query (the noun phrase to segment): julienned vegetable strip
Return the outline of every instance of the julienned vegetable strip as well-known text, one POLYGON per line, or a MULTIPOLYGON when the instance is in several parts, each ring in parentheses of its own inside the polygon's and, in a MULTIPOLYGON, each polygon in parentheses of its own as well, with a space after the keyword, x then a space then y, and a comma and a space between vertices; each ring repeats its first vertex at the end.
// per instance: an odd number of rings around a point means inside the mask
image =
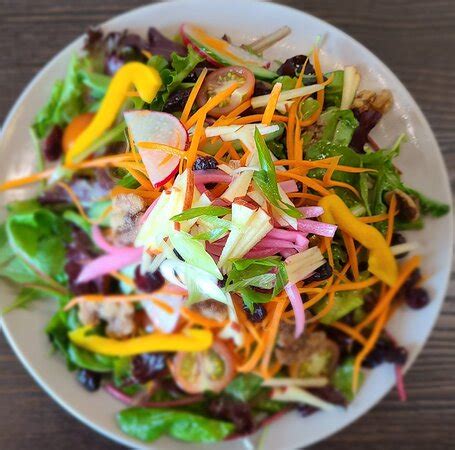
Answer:
POLYGON ((403 264, 397 280, 393 286, 380 298, 376 306, 364 320, 356 326, 356 330, 360 331, 377 319, 382 312, 387 309, 403 285, 414 270, 420 266, 421 262, 421 257, 416 255, 412 257, 403 264))
POLYGON ((357 392, 359 384, 359 377, 361 365, 364 360, 373 349, 375 344, 379 338, 380 334, 383 329, 386 322, 387 316, 387 310, 388 306, 386 306, 384 310, 379 317, 373 328, 372 332, 365 345, 361 352, 356 356, 354 364, 354 368, 352 386, 352 390, 355 394, 357 392))
POLYGON ((187 121, 190 114, 195 101, 200 89, 207 74, 208 70, 207 68, 204 68, 200 74, 196 82, 191 91, 182 113, 180 120, 184 123, 187 121))
POLYGON ((276 83, 271 91, 270 98, 265 109, 261 123, 267 126, 271 123, 278 100, 279 96, 281 92, 282 84, 280 83, 276 83))
POLYGON ((393 194, 391 198, 390 205, 389 204, 388 220, 387 229, 386 240, 389 246, 391 245, 392 238, 394 229, 394 221, 396 212, 397 204, 396 195, 393 194))

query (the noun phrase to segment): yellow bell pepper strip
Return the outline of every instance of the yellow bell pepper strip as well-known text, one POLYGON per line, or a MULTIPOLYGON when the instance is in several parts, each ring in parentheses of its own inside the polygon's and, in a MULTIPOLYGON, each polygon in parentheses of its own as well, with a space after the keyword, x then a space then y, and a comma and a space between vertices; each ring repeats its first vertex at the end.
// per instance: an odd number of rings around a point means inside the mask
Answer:
POLYGON ((192 328, 180 333, 170 334, 154 333, 124 340, 118 340, 91 334, 92 326, 84 326, 68 333, 69 339, 78 346, 93 352, 109 356, 127 356, 150 352, 173 352, 177 351, 192 352, 204 351, 211 347, 213 340, 213 335, 209 330, 192 328))
POLYGON ((137 62, 130 62, 121 67, 116 73, 111 81, 98 111, 88 127, 81 133, 70 148, 66 155, 65 163, 69 165, 77 160, 83 152, 113 124, 126 98, 131 85, 135 86, 141 99, 149 104, 155 97, 162 84, 160 76, 157 70, 144 64, 137 62))
POLYGON ((351 212, 341 198, 336 195, 329 195, 320 199, 319 204, 324 210, 322 220, 336 225, 343 231, 347 233, 369 250, 368 268, 370 272, 380 280, 390 286, 396 283, 398 276, 398 267, 395 258, 381 233, 375 228, 362 222, 356 217, 351 212))

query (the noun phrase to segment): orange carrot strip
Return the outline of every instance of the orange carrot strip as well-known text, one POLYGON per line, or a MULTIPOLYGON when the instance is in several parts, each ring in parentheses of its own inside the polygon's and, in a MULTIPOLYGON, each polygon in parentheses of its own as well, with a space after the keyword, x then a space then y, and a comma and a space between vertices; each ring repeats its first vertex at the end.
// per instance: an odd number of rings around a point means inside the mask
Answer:
POLYGON ((229 149, 232 144, 229 142, 223 142, 223 143, 220 148, 215 155, 215 159, 220 160, 222 159, 229 150, 229 149))
POLYGON ((191 91, 187 101, 184 108, 180 119, 183 124, 187 121, 197 96, 204 80, 207 74, 208 69, 204 68, 200 74, 196 82, 191 91))
POLYGON ((188 129, 195 125, 201 116, 205 116, 208 112, 219 105, 222 101, 226 99, 239 87, 239 83, 235 82, 230 86, 228 88, 212 97, 209 101, 191 116, 185 124, 186 128, 188 129))
POLYGON ((331 291, 346 291, 362 289, 369 287, 375 284, 379 281, 376 277, 371 277, 363 281, 355 282, 349 282, 341 284, 334 285, 330 290, 331 291))
MULTIPOLYGON (((251 115, 237 118, 233 121, 230 123, 233 124, 239 125, 246 124, 254 123, 258 122, 259 123, 262 119, 262 114, 253 114, 255 115, 251 115)), ((285 116, 279 115, 273 115, 272 117, 272 121, 275 122, 283 122, 287 123, 289 119, 285 116)))
POLYGON ((29 184, 35 183, 50 177, 54 173, 54 169, 49 169, 42 172, 36 173, 32 175, 4 182, 3 184, 0 184, 0 192, 20 187, 29 184))
POLYGON ((117 271, 113 272, 111 272, 111 275, 118 280, 128 285, 128 286, 135 287, 135 284, 133 279, 122 273, 117 271))
POLYGON ((385 214, 383 214, 372 216, 358 217, 358 221, 359 219, 361 222, 369 224, 370 223, 374 223, 384 221, 388 219, 389 217, 389 215, 384 213, 385 214))
POLYGON ((420 266, 421 260, 420 256, 415 255, 404 263, 402 267, 396 283, 387 291, 380 298, 372 312, 360 323, 356 326, 356 330, 360 331, 381 315, 389 306, 399 291, 401 287, 413 271, 420 266))
POLYGON ((294 179, 303 183, 307 186, 319 193, 325 195, 329 195, 330 193, 325 187, 321 186, 320 181, 318 180, 303 176, 296 175, 291 173, 282 171, 278 171, 276 176, 281 177, 294 179))
POLYGON ((201 114, 198 118, 196 124, 195 130, 191 142, 190 146, 187 152, 187 167, 192 168, 194 163, 196 159, 198 147, 201 138, 204 132, 204 124, 206 116, 205 114, 201 114))
POLYGON ((282 85, 280 83, 276 83, 273 87, 270 96, 263 114, 262 121, 261 123, 268 126, 271 122, 276 108, 281 90, 282 85))
POLYGON ((220 321, 209 319, 198 313, 188 308, 184 307, 181 310, 181 315, 190 322, 194 324, 202 326, 208 328, 221 328, 226 325, 227 321, 220 321))
POLYGON ((355 393, 358 389, 359 378, 361 367, 361 365, 364 360, 373 349, 375 344, 379 338, 380 334, 386 323, 388 306, 386 307, 379 317, 377 321, 374 326, 373 330, 361 352, 359 352, 355 359, 354 364, 353 378, 352 385, 352 389, 355 393))

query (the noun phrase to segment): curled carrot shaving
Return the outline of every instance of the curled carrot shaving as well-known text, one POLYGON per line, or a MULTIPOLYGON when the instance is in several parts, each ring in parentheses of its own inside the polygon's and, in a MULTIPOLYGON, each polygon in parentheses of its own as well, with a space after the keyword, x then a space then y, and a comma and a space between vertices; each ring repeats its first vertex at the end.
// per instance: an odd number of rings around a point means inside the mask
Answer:
POLYGON ((356 281, 359 279, 359 273, 357 256, 356 249, 353 238, 348 234, 342 231, 342 235, 349 259, 353 276, 356 281))
POLYGON ((261 123, 265 125, 270 125, 277 105, 282 86, 281 83, 276 83, 273 87, 267 104, 263 114, 262 121, 261 123))
POLYGON ((386 241, 389 246, 390 246, 392 239, 394 228, 394 221, 395 215, 397 211, 397 204, 396 195, 393 194, 390 202, 388 216, 388 224, 386 236, 386 241))
POLYGON ((223 142, 223 143, 220 148, 215 155, 215 159, 220 160, 222 159, 229 150, 229 149, 232 145, 231 142, 223 142))
MULTIPOLYGON (((261 114, 255 114, 253 115, 246 116, 238 118, 237 118, 230 123, 233 125, 241 125, 259 122, 262 120, 263 115, 261 114)), ((283 122, 287 123, 288 121, 288 117, 280 115, 273 115, 272 118, 272 122, 283 122)))
POLYGON ((41 172, 28 176, 8 181, 0 185, 0 192, 20 187, 29 184, 35 183, 48 178, 54 173, 54 169, 51 169, 41 172))
POLYGON ((383 221, 388 220, 389 216, 388 214, 382 214, 373 216, 358 217, 358 220, 362 221, 363 223, 367 223, 367 224, 379 222, 383 221))
POLYGON ((330 192, 326 188, 322 186, 319 180, 303 176, 296 175, 292 173, 288 172, 277 171, 277 178, 289 178, 294 179, 303 183, 312 189, 319 193, 323 195, 330 195, 330 192))
POLYGON ((190 146, 187 152, 187 167, 192 168, 194 163, 196 159, 198 147, 201 138, 204 132, 204 124, 206 116, 205 114, 201 114, 197 120, 195 129, 194 134, 192 138, 190 146))
POLYGON ((137 143, 137 145, 142 148, 146 150, 157 151, 161 151, 166 153, 170 155, 171 156, 176 156, 180 158, 185 158, 186 156, 186 152, 174 147, 163 144, 151 142, 141 142, 137 143))
POLYGON ((117 271, 113 272, 112 271, 111 275, 118 280, 122 282, 131 287, 135 287, 135 284, 133 279, 122 273, 117 271))
POLYGON ((330 324, 330 326, 339 330, 343 332, 358 342, 363 345, 365 345, 367 341, 366 341, 365 337, 358 332, 358 331, 342 322, 335 322, 330 324))
MULTIPOLYGON (((368 287, 370 287, 379 282, 379 280, 375 277, 371 277, 363 281, 355 282, 347 282, 342 284, 338 284, 334 286, 329 290, 331 291, 347 291, 364 289, 368 287)), ((342 278, 341 275, 340 273, 340 278, 342 278)))

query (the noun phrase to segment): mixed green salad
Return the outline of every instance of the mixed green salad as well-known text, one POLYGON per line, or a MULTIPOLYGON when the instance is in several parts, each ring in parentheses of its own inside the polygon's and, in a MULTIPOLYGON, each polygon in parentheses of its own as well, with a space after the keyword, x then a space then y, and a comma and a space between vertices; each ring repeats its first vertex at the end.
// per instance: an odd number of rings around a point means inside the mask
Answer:
POLYGON ((19 287, 17 298, 2 314, 44 299, 54 299, 56 310, 45 329, 51 344, 84 389, 96 392, 100 387, 127 406, 116 416, 119 427, 127 434, 148 443, 164 435, 190 442, 214 442, 250 434, 294 408, 303 416, 348 405, 360 389, 365 371, 385 362, 395 364, 399 396, 406 398, 401 371, 408 353, 384 328, 397 307, 424 308, 431 299, 423 284, 418 244, 407 241, 402 231, 421 228, 425 216, 440 217, 448 212, 448 206, 431 199, 404 183, 395 162, 405 137, 400 135, 389 148, 381 148, 369 133, 393 106, 392 92, 361 89, 361 75, 353 65, 334 71, 320 65, 318 43, 307 55, 299 54, 283 61, 267 60, 266 50, 291 32, 287 26, 250 43, 234 44, 230 36, 216 37, 193 24, 184 24, 173 41, 151 27, 146 38, 128 31, 111 32, 91 28, 86 37, 84 51, 71 58, 65 79, 55 82, 48 102, 38 113, 30 131, 37 149, 37 172, 1 184, 0 192, 33 184, 37 188, 29 200, 9 203, 5 222, 0 227, 0 276, 19 287))

